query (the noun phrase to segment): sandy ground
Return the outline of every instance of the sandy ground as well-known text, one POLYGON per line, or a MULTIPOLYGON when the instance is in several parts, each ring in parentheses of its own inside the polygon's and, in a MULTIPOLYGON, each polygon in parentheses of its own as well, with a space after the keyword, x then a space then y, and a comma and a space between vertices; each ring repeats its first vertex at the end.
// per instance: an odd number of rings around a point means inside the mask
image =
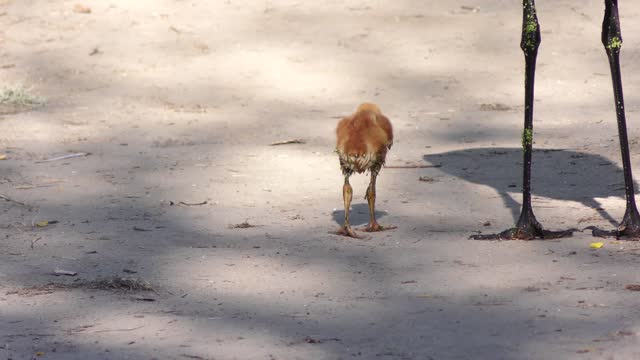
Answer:
MULTIPOLYGON (((535 359, 640 359, 640 294, 624 288, 640 282, 640 243, 606 240, 599 251, 588 248, 594 239, 585 232, 561 241, 481 242, 466 240, 470 234, 501 231, 513 225, 520 204, 523 57, 519 47, 521 3, 501 0, 471 1, 258 0, 253 2, 188 0, 81 1, 91 12, 74 11, 75 1, 0 0, 0 76, 4 86, 24 85, 47 102, 39 108, 4 109, 0 126, 0 193, 0 227, 0 358, 5 359, 535 359), (342 221, 341 176, 334 150, 334 125, 363 101, 376 101, 395 125, 396 139, 388 165, 431 164, 436 168, 383 169, 378 182, 378 221, 399 228, 358 240, 331 235, 342 221), (77 151, 91 155, 48 162, 37 162, 77 151), (269 147, 271 142, 302 138, 306 143, 269 147), (127 291, 124 280, 154 289, 127 291), (76 276, 53 276, 56 269, 77 272, 76 276)), ((538 1, 543 40, 539 55, 535 117, 534 208, 539 219, 549 230, 594 225, 611 228, 624 214, 623 184, 608 65, 599 35, 603 6, 601 1, 538 1)), ((621 2, 624 42, 622 58, 633 165, 640 171, 638 114, 640 98, 640 4, 621 2)), ((368 179, 357 175, 354 184, 354 224, 367 222, 367 203, 362 199, 368 179)))

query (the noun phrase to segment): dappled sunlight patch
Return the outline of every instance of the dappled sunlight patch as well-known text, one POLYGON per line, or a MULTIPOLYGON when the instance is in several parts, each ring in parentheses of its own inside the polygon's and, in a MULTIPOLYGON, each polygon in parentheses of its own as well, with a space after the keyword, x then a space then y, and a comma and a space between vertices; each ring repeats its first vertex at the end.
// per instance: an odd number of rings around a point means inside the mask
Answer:
POLYGON ((266 99, 283 99, 305 101, 319 93, 329 92, 334 96, 346 95, 355 88, 365 86, 361 81, 346 73, 348 69, 340 69, 340 65, 331 58, 316 58, 309 54, 309 59, 301 60, 296 52, 285 47, 273 46, 266 46, 250 50, 237 48, 218 57, 217 62, 221 68, 235 68, 240 67, 240 72, 222 71, 216 74, 223 83, 232 84, 241 88, 250 88, 266 99), (238 83, 238 74, 242 80, 238 83))

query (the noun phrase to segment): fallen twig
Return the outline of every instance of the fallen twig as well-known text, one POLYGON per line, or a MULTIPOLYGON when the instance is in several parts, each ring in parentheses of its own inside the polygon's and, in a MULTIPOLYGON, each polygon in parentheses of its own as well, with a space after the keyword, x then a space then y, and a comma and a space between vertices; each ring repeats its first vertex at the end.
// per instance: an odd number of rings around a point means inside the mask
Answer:
POLYGON ((2 199, 6 201, 16 203, 24 206, 28 206, 26 204, 15 200, 3 195, 0 195, 0 199, 2 199))
POLYGON ((43 184, 37 185, 25 184, 23 185, 19 185, 15 186, 15 189, 20 190, 26 190, 30 189, 48 187, 52 187, 56 185, 54 184, 43 184))
POLYGON ((274 146, 292 144, 305 144, 305 141, 301 139, 294 139, 290 140, 287 140, 275 142, 270 144, 270 146, 274 146))
POLYGON ((13 334, 1 335, 4 337, 8 338, 27 337, 51 337, 56 336, 56 334, 40 333, 25 333, 21 334, 13 334))
POLYGON ((36 242, 40 240, 41 238, 42 237, 38 237, 36 238, 31 240, 31 248, 33 251, 36 242))
POLYGON ((144 325, 143 325, 136 327, 132 328, 116 329, 92 330, 94 331, 81 331, 84 333, 97 333, 116 332, 124 332, 133 331, 144 327, 144 325))
POLYGON ((77 288, 85 288, 99 290, 122 291, 127 291, 131 292, 138 291, 155 291, 151 285, 145 281, 133 278, 116 277, 100 279, 88 282, 75 283, 70 287, 77 288))
POLYGON ((40 163, 56 161, 61 160, 78 157, 82 157, 90 155, 92 153, 81 152, 79 153, 73 153, 60 156, 43 160, 37 161, 34 163, 40 163))
POLYGON ((623 249, 617 251, 619 252, 625 252, 640 251, 640 248, 631 248, 629 249, 623 249))
POLYGON ((320 344, 329 341, 334 341, 338 342, 342 340, 338 338, 320 338, 322 339, 311 337, 312 336, 307 336, 302 340, 306 343, 313 344, 320 344))
POLYGON ((205 360, 205 358, 195 355, 186 354, 182 354, 179 356, 186 358, 200 360, 205 360))
POLYGON ((60 269, 55 269, 53 274, 57 276, 65 275, 68 276, 76 276, 78 272, 66 270, 60 269))
POLYGON ((197 203, 187 203, 182 201, 176 202, 178 203, 171 201, 169 202, 170 206, 178 205, 187 206, 200 206, 205 205, 209 202, 205 200, 205 201, 197 203))

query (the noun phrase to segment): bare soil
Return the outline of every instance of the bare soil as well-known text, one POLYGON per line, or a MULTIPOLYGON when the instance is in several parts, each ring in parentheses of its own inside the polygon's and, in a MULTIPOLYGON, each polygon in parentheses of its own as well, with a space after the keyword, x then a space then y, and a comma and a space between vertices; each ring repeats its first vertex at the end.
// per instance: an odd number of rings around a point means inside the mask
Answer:
MULTIPOLYGON (((500 0, 398 1, 203 0, 71 1, 0 0, 0 77, 4 86, 22 85, 47 102, 40 107, 0 107, 0 201, 0 359, 502 359, 640 359, 640 307, 640 243, 606 239, 601 249, 590 249, 593 239, 587 231, 559 241, 480 242, 468 240, 468 235, 501 231, 513 225, 520 209, 523 55, 519 49, 522 4, 500 0), (397 139, 378 180, 378 222, 399 227, 358 240, 332 235, 342 222, 342 178, 334 150, 334 125, 363 101, 377 102, 393 123, 397 139), (85 155, 43 162, 79 152, 85 155)), ((602 1, 538 1, 543 40, 538 59, 534 131, 534 210, 546 229, 613 227, 623 215, 625 203, 611 81, 599 33, 604 7, 602 1)), ((640 170, 638 112, 640 104, 640 3, 620 2, 623 35, 622 64, 633 166, 640 170)), ((367 223, 366 176, 353 177, 353 221, 358 227, 367 223)))

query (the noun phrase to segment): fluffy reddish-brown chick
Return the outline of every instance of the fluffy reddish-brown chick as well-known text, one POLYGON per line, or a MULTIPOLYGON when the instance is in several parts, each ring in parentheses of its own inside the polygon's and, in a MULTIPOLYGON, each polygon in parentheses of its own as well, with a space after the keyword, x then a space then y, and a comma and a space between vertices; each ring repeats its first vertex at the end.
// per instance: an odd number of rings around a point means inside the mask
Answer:
POLYGON ((393 144, 393 132, 391 123, 387 117, 383 115, 379 107, 371 103, 362 103, 354 114, 341 120, 338 124, 336 130, 337 141, 336 150, 339 156, 340 165, 345 178, 343 189, 343 195, 345 210, 345 221, 343 227, 339 230, 338 234, 354 237, 359 237, 353 230, 349 223, 349 210, 352 198, 352 188, 349 182, 349 177, 355 172, 361 173, 367 171, 371 172, 371 180, 365 197, 368 201, 370 213, 370 222, 364 231, 380 231, 393 228, 380 226, 375 220, 375 188, 376 178, 385 161, 387 152, 393 144))
POLYGON ((339 156, 343 173, 348 174, 355 172, 361 173, 368 170, 378 172, 385 161, 387 152, 393 143, 393 133, 392 126, 388 118, 382 114, 378 106, 371 103, 362 103, 354 114, 341 120, 336 128, 337 142, 336 149, 339 156))

